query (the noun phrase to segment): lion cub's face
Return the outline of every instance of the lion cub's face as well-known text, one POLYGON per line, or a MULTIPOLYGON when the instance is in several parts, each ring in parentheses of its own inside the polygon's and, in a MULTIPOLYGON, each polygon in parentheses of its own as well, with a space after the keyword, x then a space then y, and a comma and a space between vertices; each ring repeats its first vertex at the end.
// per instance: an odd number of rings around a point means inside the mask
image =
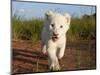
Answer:
POLYGON ((46 16, 46 28, 48 29, 49 33, 49 34, 53 40, 56 40, 60 38, 61 36, 65 35, 69 28, 70 22, 70 16, 68 14, 62 15, 58 13, 55 13, 51 11, 50 11, 45 14, 46 16))

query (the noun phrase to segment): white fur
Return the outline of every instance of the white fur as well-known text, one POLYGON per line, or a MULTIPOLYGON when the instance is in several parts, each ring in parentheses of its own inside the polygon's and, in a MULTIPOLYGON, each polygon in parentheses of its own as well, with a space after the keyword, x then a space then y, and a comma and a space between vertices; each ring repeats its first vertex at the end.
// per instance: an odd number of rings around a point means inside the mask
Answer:
POLYGON ((41 36, 43 46, 42 44, 42 52, 45 54, 47 52, 49 57, 48 61, 49 59, 49 65, 50 69, 56 70, 60 70, 60 68, 59 64, 58 59, 62 58, 64 55, 65 48, 66 44, 66 32, 68 31, 70 24, 71 18, 69 14, 62 15, 58 13, 55 13, 51 11, 47 11, 49 12, 46 12, 45 17, 45 24, 43 28, 41 36), (58 38, 54 40, 52 39, 53 33, 54 32, 56 34, 58 34, 57 38, 58 36, 58 38), (53 23, 54 25, 53 27, 51 26, 53 23))

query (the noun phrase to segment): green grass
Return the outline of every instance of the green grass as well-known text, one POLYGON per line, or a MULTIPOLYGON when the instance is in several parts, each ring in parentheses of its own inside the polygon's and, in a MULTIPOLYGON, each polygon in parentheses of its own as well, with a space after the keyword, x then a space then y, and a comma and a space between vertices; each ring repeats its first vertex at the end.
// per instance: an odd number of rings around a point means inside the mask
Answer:
MULTIPOLYGON (((17 40, 32 40, 34 42, 40 40, 41 32, 44 22, 43 19, 35 19, 27 20, 23 20, 19 17, 15 16, 12 16, 12 39, 17 40)), ((71 22, 70 29, 67 34, 68 41, 69 40, 73 41, 81 39, 86 40, 92 39, 96 37, 95 34, 96 36, 96 26, 95 13, 94 15, 90 15, 90 16, 85 15, 81 18, 72 18, 71 22)))
POLYGON ((43 20, 42 19, 38 19, 26 20, 21 20, 20 18, 14 17, 12 19, 12 38, 16 40, 20 40, 18 39, 23 40, 30 40, 35 41, 40 40, 40 36, 42 27, 43 27, 43 20))
POLYGON ((79 19, 80 18, 72 18, 70 29, 68 32, 68 39, 71 40, 80 40, 78 39, 84 40, 88 40, 92 39, 96 37, 95 34, 96 36, 96 23, 95 16, 91 15, 92 16, 87 17, 89 16, 83 16, 83 17, 79 19))

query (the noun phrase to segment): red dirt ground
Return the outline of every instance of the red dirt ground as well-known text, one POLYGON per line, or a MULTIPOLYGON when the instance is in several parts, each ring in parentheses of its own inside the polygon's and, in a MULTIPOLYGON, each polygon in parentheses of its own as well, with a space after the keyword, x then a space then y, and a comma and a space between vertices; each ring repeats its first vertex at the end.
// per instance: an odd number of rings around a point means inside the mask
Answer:
MULTIPOLYGON (((40 42, 34 43, 27 41, 13 41, 12 44, 12 74, 18 74, 27 73, 42 72, 46 72, 50 71, 48 70, 48 66, 47 55, 43 55, 41 52, 41 47, 40 42)), ((96 50, 95 41, 83 41, 79 42, 67 42, 67 43, 66 49, 64 57, 60 60, 61 70, 61 71, 78 70, 82 70, 95 69, 96 67, 96 50)))

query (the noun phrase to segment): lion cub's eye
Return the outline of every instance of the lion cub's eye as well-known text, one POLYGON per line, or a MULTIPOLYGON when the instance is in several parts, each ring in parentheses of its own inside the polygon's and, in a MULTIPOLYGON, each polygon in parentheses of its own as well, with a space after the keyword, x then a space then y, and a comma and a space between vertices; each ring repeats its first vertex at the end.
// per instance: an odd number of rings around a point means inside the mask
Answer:
POLYGON ((62 24, 60 27, 61 28, 63 28, 62 24))
POLYGON ((54 27, 54 24, 51 24, 52 27, 54 27))

